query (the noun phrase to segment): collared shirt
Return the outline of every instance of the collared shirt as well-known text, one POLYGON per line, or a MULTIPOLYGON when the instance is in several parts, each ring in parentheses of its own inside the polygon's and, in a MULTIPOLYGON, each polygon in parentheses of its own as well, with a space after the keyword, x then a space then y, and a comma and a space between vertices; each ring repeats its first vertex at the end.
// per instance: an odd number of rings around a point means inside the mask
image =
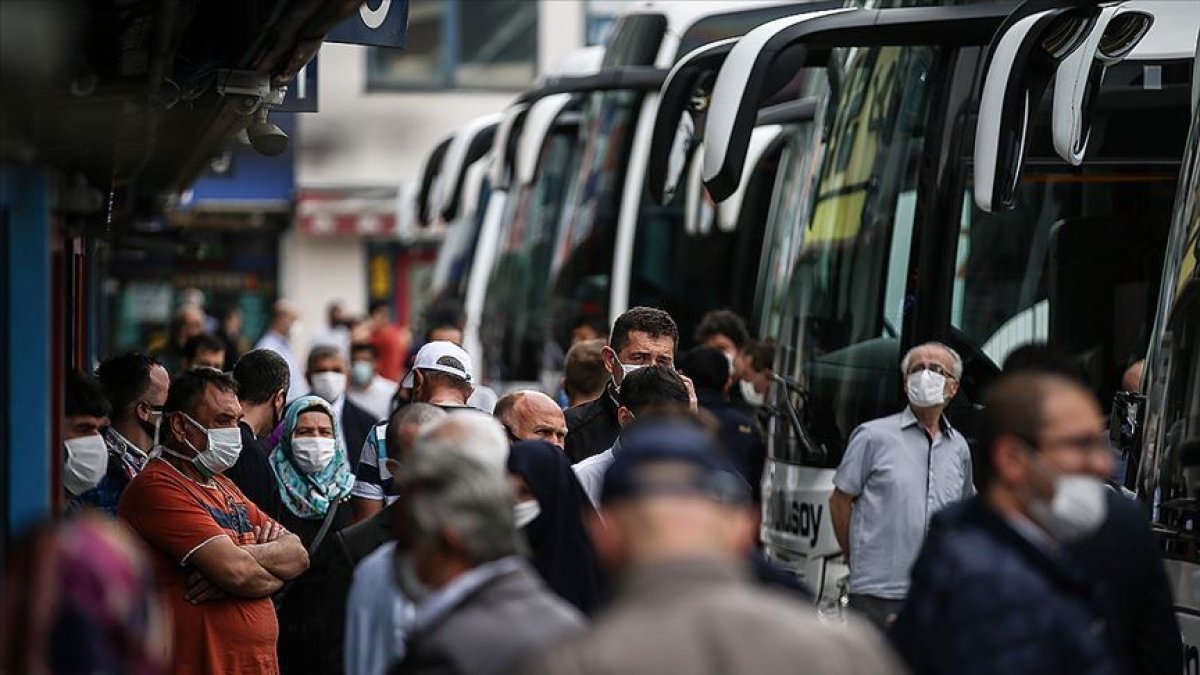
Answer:
POLYGON ((450 613, 469 596, 477 590, 497 577, 513 572, 521 567, 523 559, 516 555, 511 555, 479 565, 459 575, 441 588, 431 593, 416 606, 411 627, 412 632, 418 632, 426 629, 450 613))
POLYGON ((290 384, 286 399, 290 402, 309 392, 304 370, 300 365, 291 347, 283 336, 274 331, 269 331, 263 335, 255 346, 256 349, 268 349, 277 353, 284 359, 288 366, 290 375, 290 384))
POLYGON ((117 507, 122 493, 131 480, 144 468, 148 459, 148 455, 112 427, 108 427, 103 433, 108 452, 107 468, 104 476, 94 488, 72 498, 68 504, 67 513, 74 513, 85 508, 95 508, 103 510, 113 517, 117 516, 117 507))
POLYGON ((385 675, 392 664, 401 660, 405 654, 405 643, 412 620, 413 605, 395 585, 393 558, 396 545, 394 541, 380 547, 364 558, 354 570, 353 581, 347 598, 344 661, 347 675, 385 675))
POLYGON ((619 452, 620 444, 619 438, 613 446, 601 453, 588 458, 572 466, 578 480, 593 505, 598 507, 603 485, 604 477, 608 469, 612 464, 615 458, 615 452, 619 452))
POLYGON ((845 493, 857 497, 853 504, 850 525, 850 592, 889 599, 903 599, 908 591, 910 570, 916 559, 932 516, 944 506, 975 494, 970 453, 965 439, 942 418, 940 435, 934 439, 922 428, 911 408, 907 407, 903 412, 862 424, 852 433, 845 454, 833 480, 835 487, 845 493))

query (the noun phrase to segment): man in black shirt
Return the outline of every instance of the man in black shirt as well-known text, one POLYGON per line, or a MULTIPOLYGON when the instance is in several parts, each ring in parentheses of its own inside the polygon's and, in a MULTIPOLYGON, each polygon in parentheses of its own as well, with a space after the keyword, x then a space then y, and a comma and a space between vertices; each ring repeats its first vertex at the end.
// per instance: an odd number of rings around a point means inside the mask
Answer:
POLYGON ((617 416, 618 405, 615 398, 625 374, 646 366, 655 365, 673 368, 675 351, 678 343, 678 329, 672 317, 665 311, 647 307, 634 307, 622 314, 614 323, 609 340, 602 353, 605 368, 611 381, 598 399, 566 411, 568 431, 564 448, 573 463, 603 452, 611 446, 621 431, 617 416))
POLYGON ((281 419, 290 383, 290 372, 286 361, 276 352, 265 349, 255 349, 241 356, 235 365, 233 375, 238 384, 238 396, 243 412, 243 419, 239 424, 242 435, 242 448, 237 463, 223 474, 232 480, 239 489, 265 513, 276 519, 282 504, 276 481, 268 460, 270 450, 260 440, 270 435, 281 419))

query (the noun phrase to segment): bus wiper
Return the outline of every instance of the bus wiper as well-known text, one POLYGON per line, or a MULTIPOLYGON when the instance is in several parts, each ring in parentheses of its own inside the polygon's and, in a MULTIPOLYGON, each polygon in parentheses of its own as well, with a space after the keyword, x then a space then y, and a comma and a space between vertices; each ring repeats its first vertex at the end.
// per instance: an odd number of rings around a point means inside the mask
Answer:
POLYGON ((801 383, 785 376, 772 372, 770 377, 785 390, 782 394, 783 404, 786 413, 795 434, 801 446, 806 462, 824 466, 827 459, 827 453, 825 447, 817 441, 812 436, 801 422, 799 413, 793 402, 790 394, 794 392, 806 399, 808 392, 801 383))

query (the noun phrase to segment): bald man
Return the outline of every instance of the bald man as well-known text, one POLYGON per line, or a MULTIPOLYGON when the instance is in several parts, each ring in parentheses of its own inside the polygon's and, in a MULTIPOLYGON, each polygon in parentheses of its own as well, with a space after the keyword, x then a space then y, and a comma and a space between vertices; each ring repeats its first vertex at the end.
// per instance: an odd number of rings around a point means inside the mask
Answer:
POLYGON ((564 413, 554 400, 544 393, 533 390, 519 390, 507 394, 498 401, 494 410, 494 415, 503 425, 512 441, 533 440, 544 440, 563 450, 567 429, 564 413))

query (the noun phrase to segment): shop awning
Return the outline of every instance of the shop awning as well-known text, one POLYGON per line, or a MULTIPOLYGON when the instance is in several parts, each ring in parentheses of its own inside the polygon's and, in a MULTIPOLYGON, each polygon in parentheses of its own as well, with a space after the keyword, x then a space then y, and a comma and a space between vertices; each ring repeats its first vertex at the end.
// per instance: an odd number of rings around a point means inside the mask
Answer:
POLYGON ((397 215, 397 191, 393 188, 343 188, 337 189, 303 190, 297 195, 296 222, 299 231, 312 235, 343 235, 390 239, 401 238, 400 220, 397 215))

